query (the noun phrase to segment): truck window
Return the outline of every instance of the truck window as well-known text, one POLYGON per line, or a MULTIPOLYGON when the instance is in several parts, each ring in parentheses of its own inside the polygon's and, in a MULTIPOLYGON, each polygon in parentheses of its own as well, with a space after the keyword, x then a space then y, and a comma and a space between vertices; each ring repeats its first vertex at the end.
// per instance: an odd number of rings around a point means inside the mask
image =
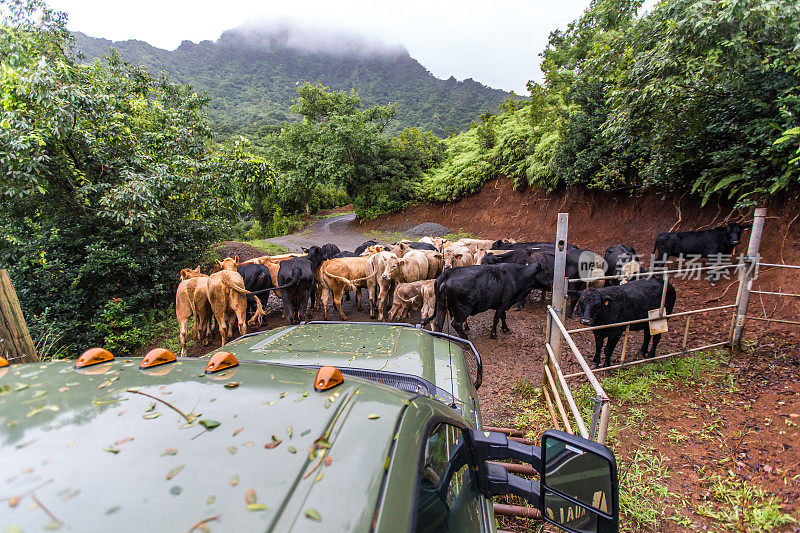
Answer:
POLYGON ((458 532, 481 531, 480 513, 481 499, 471 475, 473 460, 467 447, 463 445, 464 439, 461 428, 442 423, 434 427, 424 443, 423 460, 418 477, 418 487, 416 531, 420 533, 458 532))

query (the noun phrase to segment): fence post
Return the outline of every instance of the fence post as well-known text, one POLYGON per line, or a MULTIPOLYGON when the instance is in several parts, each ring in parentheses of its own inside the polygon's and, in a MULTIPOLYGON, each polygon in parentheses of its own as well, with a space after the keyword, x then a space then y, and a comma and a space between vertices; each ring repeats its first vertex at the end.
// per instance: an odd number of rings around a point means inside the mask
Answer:
POLYGON ((736 318, 732 336, 730 343, 731 350, 738 351, 741 349, 741 343, 744 330, 745 320, 749 303, 750 292, 752 288, 753 278, 753 274, 756 269, 754 263, 759 260, 759 251, 763 228, 767 210, 764 208, 759 208, 755 210, 754 219, 748 246, 747 257, 748 265, 740 269, 739 281, 740 285, 738 306, 736 310, 736 318))
MULTIPOLYGON (((559 318, 563 323, 565 312, 565 293, 566 285, 565 280, 568 222, 568 213, 558 213, 557 226, 552 295, 552 300, 551 304, 559 318)), ((562 347, 562 339, 560 330, 552 325, 552 318, 548 316, 548 341, 551 345, 556 362, 560 365, 561 361, 562 347)))
POLYGON ((0 269, 0 354, 12 363, 20 363, 37 362, 39 358, 34 344, 31 338, 23 316, 19 302, 7 271, 0 269))

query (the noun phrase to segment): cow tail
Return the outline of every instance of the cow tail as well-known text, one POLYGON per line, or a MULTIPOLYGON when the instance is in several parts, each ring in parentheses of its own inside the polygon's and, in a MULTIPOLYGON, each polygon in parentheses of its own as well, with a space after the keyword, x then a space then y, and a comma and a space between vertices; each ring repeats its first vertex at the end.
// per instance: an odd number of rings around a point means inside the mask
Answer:
POLYGON ((252 293, 242 286, 239 285, 226 277, 222 277, 222 281, 226 288, 230 289, 240 294, 244 295, 253 294, 257 293, 252 293))
POLYGON ((254 322, 258 321, 259 327, 262 323, 262 318, 268 315, 267 314, 259 298, 255 296, 256 308, 257 306, 256 312, 252 318, 247 322, 252 325, 254 322))

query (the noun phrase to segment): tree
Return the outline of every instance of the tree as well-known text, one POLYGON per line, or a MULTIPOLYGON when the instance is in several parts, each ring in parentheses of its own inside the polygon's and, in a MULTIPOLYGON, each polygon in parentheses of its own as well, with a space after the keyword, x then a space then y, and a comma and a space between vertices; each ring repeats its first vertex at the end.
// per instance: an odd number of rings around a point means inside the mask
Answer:
POLYGON ((80 65, 74 54, 64 15, 48 8, 41 0, 12 0, 1 4, 6 17, 0 36, 0 76, 2 80, 0 150, 0 262, 10 270, 35 337, 51 329, 71 351, 114 338, 134 339, 148 314, 170 305, 179 269, 195 263, 209 244, 224 233, 243 206, 244 190, 269 182, 270 171, 265 161, 252 158, 235 142, 214 152, 204 110, 209 98, 161 77, 151 77, 144 69, 123 63, 115 52, 89 65, 80 65), (109 330, 95 327, 103 318, 111 320, 124 315, 127 326, 109 330))

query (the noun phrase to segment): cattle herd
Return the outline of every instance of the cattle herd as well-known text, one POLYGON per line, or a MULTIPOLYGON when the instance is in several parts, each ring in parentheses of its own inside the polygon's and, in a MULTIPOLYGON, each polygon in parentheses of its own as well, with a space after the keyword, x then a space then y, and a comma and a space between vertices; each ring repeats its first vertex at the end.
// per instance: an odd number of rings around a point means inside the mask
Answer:
MULTIPOLYGON (((456 334, 467 339, 467 318, 490 309, 495 311, 490 336, 496 338, 498 322, 507 333, 506 312, 511 306, 521 307, 533 289, 541 290, 543 297, 553 286, 556 245, 550 242, 517 242, 507 239, 497 241, 465 238, 454 242, 440 238, 425 237, 416 242, 405 240, 387 246, 368 240, 351 253, 331 244, 303 249, 304 253, 264 256, 241 262, 238 256, 216 261, 215 273, 203 275, 199 268, 181 270, 181 281, 176 294, 176 313, 180 328, 181 355, 185 356, 189 318, 193 318, 193 336, 205 345, 210 345, 214 321, 224 344, 230 338, 234 318, 242 335, 246 333, 248 322, 261 324, 270 292, 281 300, 286 324, 300 323, 319 307, 325 319, 329 320, 328 303, 331 297, 341 320, 348 320, 341 303, 354 291, 357 308, 362 311, 362 289, 366 289, 370 315, 373 319, 394 321, 410 319, 412 311, 420 310, 422 326, 433 322, 433 328, 442 332, 448 314, 456 334)), ((566 277, 573 281, 567 285, 567 317, 577 312, 583 325, 597 326, 648 318, 648 311, 659 308, 664 290, 662 277, 646 271, 633 247, 619 244, 608 247, 603 255, 569 244, 566 251, 566 277), (617 279, 593 279, 617 275, 617 279)), ((716 254, 732 254, 747 226, 736 223, 710 230, 687 232, 667 232, 656 235, 653 257, 666 262, 668 257, 695 255, 707 258, 716 254)), ((609 363, 625 326, 594 330, 596 345, 595 366, 599 366, 604 343, 606 367, 609 363)), ((660 334, 651 336, 647 323, 633 324, 630 329, 643 331, 642 357, 654 357, 660 334)), ((665 293, 665 310, 671 314, 676 301, 676 290, 669 283, 665 293)))

